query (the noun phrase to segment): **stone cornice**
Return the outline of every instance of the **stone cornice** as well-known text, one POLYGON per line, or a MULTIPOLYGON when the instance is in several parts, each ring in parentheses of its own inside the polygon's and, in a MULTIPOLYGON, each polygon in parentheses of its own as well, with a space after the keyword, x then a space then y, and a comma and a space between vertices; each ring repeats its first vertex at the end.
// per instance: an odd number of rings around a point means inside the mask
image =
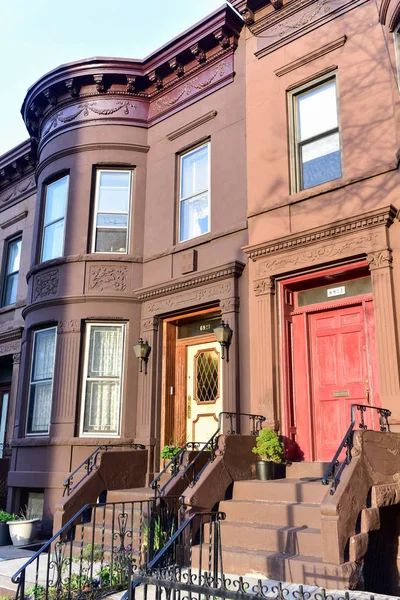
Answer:
POLYGON ((138 300, 145 301, 152 300, 167 295, 173 294, 188 289, 197 287, 218 281, 234 277, 238 279, 241 275, 245 266, 244 264, 238 261, 235 261, 214 269, 211 269, 198 274, 195 276, 178 279, 170 284, 165 284, 142 289, 137 292, 135 296, 138 300))
POLYGON ((300 234, 295 234, 281 238, 279 240, 253 246, 248 246, 242 249, 253 261, 257 261, 259 258, 312 245, 319 241, 342 237, 343 236, 361 230, 373 228, 379 226, 389 227, 398 215, 398 209, 392 205, 379 209, 354 218, 337 221, 328 226, 321 227, 309 230, 300 234))
POLYGON ((277 77, 281 77, 286 74, 326 54, 343 46, 347 40, 347 36, 345 35, 337 39, 324 45, 317 49, 307 54, 302 56, 294 61, 290 62, 276 70, 274 72, 277 77))
POLYGON ((23 327, 19 328, 0 333, 0 344, 8 343, 11 342, 16 341, 21 339, 23 331, 23 327))
MULTIPOLYGON (((227 4, 142 60, 111 58, 92 58, 61 66, 45 75, 29 89, 21 110, 25 123, 32 138, 38 141, 57 126, 65 128, 71 122, 74 126, 86 116, 98 121, 101 116, 124 121, 126 116, 137 125, 146 127, 153 124, 187 102, 189 96, 197 99, 195 75, 198 79, 198 89, 203 93, 215 88, 215 82, 222 84, 220 72, 210 73, 210 66, 234 53, 243 23, 239 16, 227 4), (173 91, 174 97, 167 96, 173 91)), ((233 79, 233 63, 231 70, 233 79)))
POLYGON ((27 140, 0 156, 0 209, 2 204, 11 199, 15 199, 18 194, 16 187, 24 178, 33 173, 36 165, 36 149, 31 140, 27 140))

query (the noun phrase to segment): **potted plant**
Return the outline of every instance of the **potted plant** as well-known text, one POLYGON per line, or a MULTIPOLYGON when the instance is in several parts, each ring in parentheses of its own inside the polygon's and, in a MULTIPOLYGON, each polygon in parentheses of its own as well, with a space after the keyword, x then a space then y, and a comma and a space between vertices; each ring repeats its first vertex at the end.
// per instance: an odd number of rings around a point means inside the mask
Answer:
POLYGON ((17 515, 11 514, 3 510, 0 510, 0 546, 11 545, 11 538, 10 538, 8 522, 13 521, 17 519, 17 515))
POLYGON ((261 430, 256 439, 256 444, 252 451, 252 452, 260 457, 260 459, 256 461, 256 476, 258 480, 269 480, 274 479, 274 466, 277 462, 279 464, 283 462, 284 454, 284 446, 276 432, 270 429, 266 428, 261 430))
MULTIPOLYGON (((164 446, 161 451, 160 458, 164 460, 164 468, 175 456, 181 449, 181 448, 182 447, 177 444, 170 444, 164 446)), ((173 464, 171 467, 171 471, 173 474, 173 468, 173 464)))
POLYGON ((30 514, 25 510, 18 515, 11 515, 15 517, 7 522, 12 543, 15 546, 26 546, 31 544, 36 539, 38 527, 40 520, 39 518, 30 518, 30 514))

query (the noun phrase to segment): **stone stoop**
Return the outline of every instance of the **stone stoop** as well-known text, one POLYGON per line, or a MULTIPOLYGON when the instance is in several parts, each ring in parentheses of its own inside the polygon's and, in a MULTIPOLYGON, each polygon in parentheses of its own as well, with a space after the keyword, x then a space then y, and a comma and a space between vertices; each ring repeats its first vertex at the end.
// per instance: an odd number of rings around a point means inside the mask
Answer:
MULTIPOLYGON (((224 572, 245 576, 254 573, 263 574, 266 578, 301 584, 315 585, 327 588, 351 588, 357 584, 358 572, 356 563, 348 563, 341 565, 327 564, 322 561, 322 545, 320 504, 328 489, 318 481, 304 481, 292 478, 270 481, 258 481, 254 480, 235 482, 233 486, 232 499, 221 501, 218 509, 226 514, 226 520, 221 522, 221 534, 223 566, 224 572)), ((205 540, 209 531, 206 525, 205 540)), ((194 555, 199 550, 194 547, 194 555)))

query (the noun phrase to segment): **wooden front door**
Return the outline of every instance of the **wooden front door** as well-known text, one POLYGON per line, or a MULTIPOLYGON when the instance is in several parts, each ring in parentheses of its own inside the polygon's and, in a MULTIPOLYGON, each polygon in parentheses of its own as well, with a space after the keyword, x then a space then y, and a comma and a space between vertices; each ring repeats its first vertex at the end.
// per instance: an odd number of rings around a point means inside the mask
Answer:
MULTIPOLYGON (((350 306, 308 314, 308 320, 310 347, 310 365, 312 404, 313 409, 315 454, 317 460, 330 461, 344 436, 350 424, 350 408, 353 403, 379 406, 379 398, 375 388, 373 371, 374 349, 370 347, 373 342, 371 318, 374 316, 367 311, 373 304, 364 302, 354 306, 350 306)), ((367 425, 372 426, 372 411, 368 411, 366 418, 367 425)))
POLYGON ((216 431, 219 413, 222 409, 222 383, 221 370, 222 364, 219 345, 215 342, 210 342, 187 346, 187 406, 186 415, 187 441, 200 442, 206 442, 216 431))

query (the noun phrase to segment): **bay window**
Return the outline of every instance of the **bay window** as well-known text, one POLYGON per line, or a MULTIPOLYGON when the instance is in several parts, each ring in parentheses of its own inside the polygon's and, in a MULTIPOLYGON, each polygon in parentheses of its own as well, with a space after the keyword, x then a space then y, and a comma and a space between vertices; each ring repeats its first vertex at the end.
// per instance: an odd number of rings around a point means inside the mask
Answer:
POLYGON ((210 143, 206 143, 184 154, 179 157, 180 162, 179 207, 179 243, 210 232, 210 143))
POLYGON ((291 117, 290 137, 292 165, 292 192, 303 190, 342 177, 340 137, 337 101, 337 86, 336 77, 331 78, 302 88, 289 94, 289 113, 291 117))
POLYGON ((45 193, 45 200, 42 241, 41 262, 56 258, 63 256, 64 250, 65 224, 65 220, 67 204, 69 180, 69 176, 67 175, 47 185, 45 193))
POLYGON ((119 253, 128 253, 129 243, 129 231, 132 179, 132 172, 125 170, 112 170, 98 169, 96 173, 96 180, 95 209, 92 246, 92 252, 119 253))
POLYGON ((84 377, 82 399, 82 418, 81 430, 83 435, 97 435, 118 436, 120 431, 120 414, 125 326, 120 324, 89 323, 87 327, 85 350, 84 377))
POLYGON ((34 331, 33 348, 27 420, 27 435, 41 435, 49 433, 52 399, 55 354, 56 342, 56 327, 34 331))

